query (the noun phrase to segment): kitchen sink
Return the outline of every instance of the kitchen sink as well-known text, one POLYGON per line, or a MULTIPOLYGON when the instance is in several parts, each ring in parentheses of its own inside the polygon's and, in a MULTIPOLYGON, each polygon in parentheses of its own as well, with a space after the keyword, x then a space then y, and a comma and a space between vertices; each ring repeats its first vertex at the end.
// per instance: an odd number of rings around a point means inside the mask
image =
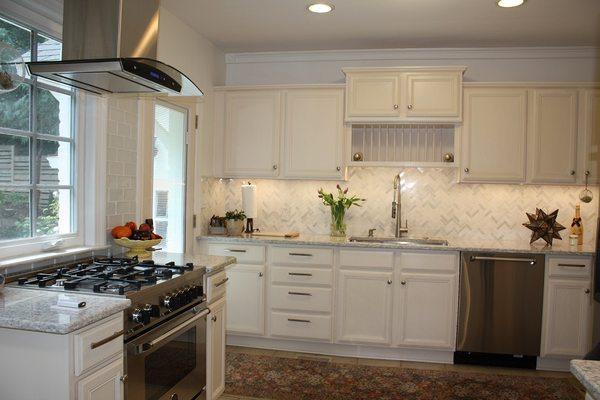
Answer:
POLYGON ((429 245, 444 246, 448 246, 448 242, 442 239, 422 238, 418 238, 376 237, 365 237, 353 236, 349 238, 350 242, 378 243, 402 244, 413 245, 429 245))

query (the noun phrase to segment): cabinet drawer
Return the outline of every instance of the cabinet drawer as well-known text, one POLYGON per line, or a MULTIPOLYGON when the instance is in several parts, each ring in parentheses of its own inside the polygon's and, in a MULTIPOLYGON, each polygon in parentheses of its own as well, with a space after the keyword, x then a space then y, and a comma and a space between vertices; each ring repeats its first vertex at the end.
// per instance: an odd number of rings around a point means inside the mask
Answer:
POLYGON ((229 256, 236 257, 238 263, 245 263, 262 264, 265 260, 265 246, 248 245, 236 244, 232 243, 230 244, 209 244, 208 251, 210 255, 229 256))
POLYGON ((75 376, 79 376, 89 369, 118 354, 123 352, 123 319, 121 313, 119 315, 101 324, 74 335, 75 376))
POLYGON ((281 284, 297 283, 298 284, 321 285, 326 285, 330 286, 332 283, 332 269, 322 269, 303 267, 285 267, 273 266, 271 269, 271 282, 281 284))
POLYGON ((294 313, 271 312, 271 336, 277 336, 292 337, 312 339, 331 340, 331 316, 320 316, 294 313))
POLYGON ((394 255, 392 251, 373 251, 351 250, 340 250, 340 266, 345 267, 364 267, 387 268, 392 268, 394 255))
POLYGON ((454 272, 458 272, 458 253, 452 252, 401 252, 397 257, 396 262, 398 266, 404 269, 415 269, 419 271, 434 270, 446 270, 454 272))
POLYGON ((548 260, 550 276, 561 276, 579 278, 589 278, 591 275, 592 259, 587 257, 553 257, 548 260))
POLYGON ((228 279, 226 274, 226 270, 218 273, 207 278, 207 302, 210 303, 215 300, 223 296, 226 291, 227 283, 228 279))
POLYGON ((304 311, 310 311, 331 312, 331 289, 319 288, 313 288, 286 286, 271 286, 271 308, 290 309, 304 311))
POLYGON ((292 247, 273 247, 271 251, 272 253, 272 264, 295 265, 329 266, 333 264, 333 250, 329 248, 314 248, 292 247))

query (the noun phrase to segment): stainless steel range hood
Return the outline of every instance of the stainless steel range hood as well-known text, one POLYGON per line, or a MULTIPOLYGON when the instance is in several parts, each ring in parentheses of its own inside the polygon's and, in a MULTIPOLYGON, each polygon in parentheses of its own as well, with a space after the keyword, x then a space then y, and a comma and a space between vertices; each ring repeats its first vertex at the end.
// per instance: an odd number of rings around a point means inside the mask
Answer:
POLYGON ((63 61, 44 61, 26 63, 31 74, 66 84, 99 95, 106 95, 118 93, 135 93, 198 96, 203 95, 202 91, 183 73, 157 59, 157 45, 160 15, 159 0, 64 0, 63 31, 63 61))

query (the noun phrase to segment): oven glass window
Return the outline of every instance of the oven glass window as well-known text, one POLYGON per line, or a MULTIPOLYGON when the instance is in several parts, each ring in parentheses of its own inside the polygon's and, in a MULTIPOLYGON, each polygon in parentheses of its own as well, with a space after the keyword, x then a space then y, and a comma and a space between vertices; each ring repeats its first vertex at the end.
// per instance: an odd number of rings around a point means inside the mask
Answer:
POLYGON ((153 400, 158 399, 170 390, 196 368, 196 350, 197 346, 196 339, 196 326, 175 337, 156 351, 145 358, 145 376, 146 400, 153 400))

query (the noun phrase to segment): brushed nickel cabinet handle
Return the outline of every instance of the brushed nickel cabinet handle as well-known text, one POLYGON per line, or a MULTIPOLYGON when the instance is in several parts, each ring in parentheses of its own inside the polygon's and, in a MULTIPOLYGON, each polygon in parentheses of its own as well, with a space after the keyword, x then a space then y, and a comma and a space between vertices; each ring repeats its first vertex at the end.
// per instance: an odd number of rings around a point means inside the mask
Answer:
POLYGON ((571 267, 580 268, 584 268, 587 266, 584 264, 577 264, 563 263, 559 263, 558 266, 561 267, 571 267))
POLYGON ((306 253, 300 253, 290 252, 289 255, 292 256, 297 256, 308 257, 312 257, 313 255, 314 254, 306 253))
POLYGON ((312 296, 312 294, 310 293, 300 292, 296 292, 290 291, 289 290, 288 295, 292 295, 307 296, 312 296))
POLYGON ((213 286, 216 288, 219 287, 226 283, 229 279, 229 277, 227 277, 221 281, 213 286))
POLYGON ((111 335, 101 340, 96 342, 91 342, 90 347, 92 350, 97 348, 123 335, 125 331, 124 330, 120 330, 120 331, 115 332, 111 335))
POLYGON ((247 251, 248 250, 240 249, 227 249, 227 251, 237 253, 246 253, 247 251))
POLYGON ((309 277, 313 275, 310 273, 303 273, 289 272, 288 275, 293 276, 309 276, 309 277))
POLYGON ((291 322, 296 322, 311 323, 311 321, 309 320, 304 319, 288 318, 287 320, 291 322))

